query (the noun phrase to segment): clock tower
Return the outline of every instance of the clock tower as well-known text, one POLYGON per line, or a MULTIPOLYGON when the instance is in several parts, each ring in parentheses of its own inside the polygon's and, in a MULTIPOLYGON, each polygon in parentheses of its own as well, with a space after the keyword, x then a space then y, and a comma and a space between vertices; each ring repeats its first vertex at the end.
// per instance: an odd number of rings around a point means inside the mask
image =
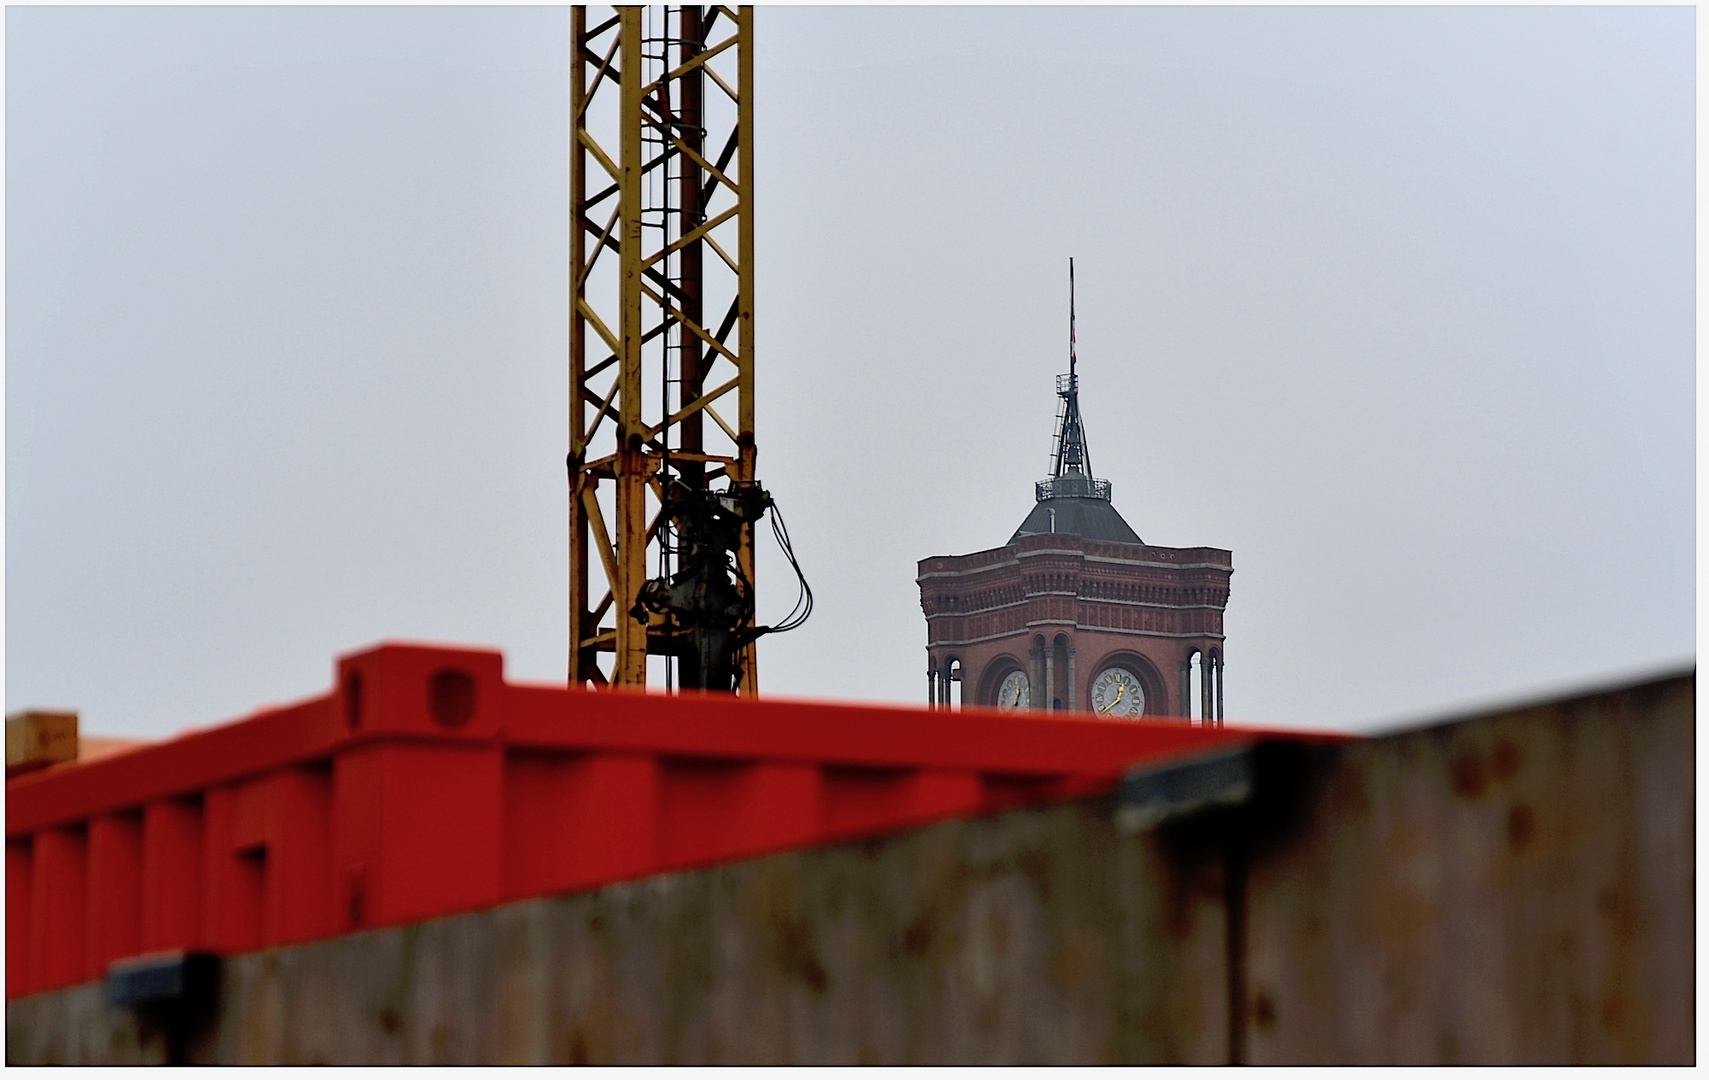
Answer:
POLYGON ((1230 551, 1210 547, 1172 548, 1146 544, 1113 507, 1111 482, 1093 476, 1078 400, 1077 356, 1074 341, 1071 261, 1070 371, 1057 377, 1058 408, 1050 476, 1035 483, 1035 505, 1005 545, 960 556, 936 556, 920 561, 918 579, 928 632, 928 699, 936 708, 951 708, 957 683, 961 703, 993 708, 1090 712, 1111 717, 1161 719, 1220 724, 1222 718, 1223 620, 1232 569, 1230 551))

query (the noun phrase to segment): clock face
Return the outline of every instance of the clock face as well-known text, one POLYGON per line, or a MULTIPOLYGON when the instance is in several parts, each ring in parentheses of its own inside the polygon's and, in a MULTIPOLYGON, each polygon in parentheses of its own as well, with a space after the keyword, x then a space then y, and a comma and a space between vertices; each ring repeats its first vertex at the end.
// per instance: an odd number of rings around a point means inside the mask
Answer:
POLYGON ((1001 711, 1011 711, 1030 707, 1029 681, 1025 673, 1013 670, 1000 684, 996 706, 1001 711))
POLYGON ((1143 714, 1145 702, 1144 691, 1137 677, 1124 668, 1110 667, 1099 673, 1092 684, 1092 701, 1094 712, 1101 715, 1123 718, 1138 718, 1143 714))

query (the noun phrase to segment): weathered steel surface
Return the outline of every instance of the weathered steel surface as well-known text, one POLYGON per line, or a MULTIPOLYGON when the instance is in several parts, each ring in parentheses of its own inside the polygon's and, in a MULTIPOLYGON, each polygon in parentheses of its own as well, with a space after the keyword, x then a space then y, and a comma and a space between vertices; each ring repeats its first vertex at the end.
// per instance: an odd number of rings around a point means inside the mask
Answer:
POLYGON ((224 1062, 1025 1062, 1219 1059, 1227 1039, 1220 878, 1183 876, 1163 861, 1150 838, 1117 839, 1104 806, 1082 803, 976 821, 944 823, 897 839, 765 859, 339 940, 245 956, 229 964, 227 1017, 205 1055, 224 1062))
MULTIPOLYGON (((1694 691, 1691 676, 1339 747, 1295 747, 1255 760, 1254 800, 1241 809, 1125 836, 1107 797, 945 823, 884 839, 785 854, 472 914, 239 956, 226 963, 222 1013, 187 1038, 188 1059, 225 1062, 1217 1062, 1233 1054, 1255 1062, 1691 1062, 1694 1058, 1694 691), (1244 1021, 1230 1029, 1229 988, 1243 987, 1244 1021), (1243 915, 1229 950, 1227 895, 1243 915)), ((162 1061, 168 1044, 157 1028, 104 1005, 99 983, 8 1002, 8 1062, 162 1061)))
POLYGON ((160 1064, 166 1061, 166 1042, 163 1032, 145 1029, 131 1010, 108 1007, 103 984, 97 982, 7 1001, 6 1064, 104 1065, 160 1064))
POLYGON ((1686 677, 1313 752, 1313 772, 1301 785, 1297 819, 1254 841, 1247 892, 1246 1047, 1254 1063, 1691 1063, 1694 1059, 1694 687, 1686 677))
MULTIPOLYGON (((1162 853, 1153 836, 1119 837, 1104 802, 1086 801, 971 821, 948 822, 886 840, 784 855, 394 929, 244 955, 226 963, 223 1016, 190 1050, 190 1059, 236 1063, 581 1062, 1060 1062, 1221 1060, 1227 1029, 1220 863, 1186 866, 1162 853)), ((89 986, 10 1002, 8 1056, 15 1061, 144 1060, 135 1024, 100 1008, 99 987, 89 986), (86 1044, 104 1024, 113 1027, 112 1053, 86 1044), (76 1029, 85 1043, 52 1042, 76 1029)))

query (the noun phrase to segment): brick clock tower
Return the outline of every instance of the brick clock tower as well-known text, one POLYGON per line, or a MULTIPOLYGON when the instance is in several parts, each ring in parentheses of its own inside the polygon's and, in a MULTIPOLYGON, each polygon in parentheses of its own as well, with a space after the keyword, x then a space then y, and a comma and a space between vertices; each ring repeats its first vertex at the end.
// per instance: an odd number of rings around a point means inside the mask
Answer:
POLYGON ((950 708, 952 684, 960 683, 962 703, 995 708, 1090 712, 1111 717, 1161 719, 1217 724, 1222 720, 1223 618, 1232 570, 1230 551, 1208 547, 1168 548, 1145 544, 1113 506, 1110 481, 1093 478, 1079 408, 1073 321, 1071 266, 1070 373, 1057 377, 1058 414, 1050 477, 1035 484, 1036 505, 1004 546, 959 556, 936 556, 920 561, 918 581, 928 632, 928 693, 933 707, 950 708))

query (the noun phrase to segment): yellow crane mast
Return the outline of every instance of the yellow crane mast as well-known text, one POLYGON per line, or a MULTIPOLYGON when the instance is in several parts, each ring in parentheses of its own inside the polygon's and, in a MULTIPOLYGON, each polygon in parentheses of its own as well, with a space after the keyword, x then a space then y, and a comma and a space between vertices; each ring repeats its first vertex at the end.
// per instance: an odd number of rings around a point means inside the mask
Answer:
POLYGON ((569 680, 572 685, 644 685, 650 655, 661 657, 665 681, 755 695, 758 686, 753 627, 754 528, 770 501, 755 481, 752 15, 751 7, 577 8, 571 8, 571 165, 569 481, 569 680))

